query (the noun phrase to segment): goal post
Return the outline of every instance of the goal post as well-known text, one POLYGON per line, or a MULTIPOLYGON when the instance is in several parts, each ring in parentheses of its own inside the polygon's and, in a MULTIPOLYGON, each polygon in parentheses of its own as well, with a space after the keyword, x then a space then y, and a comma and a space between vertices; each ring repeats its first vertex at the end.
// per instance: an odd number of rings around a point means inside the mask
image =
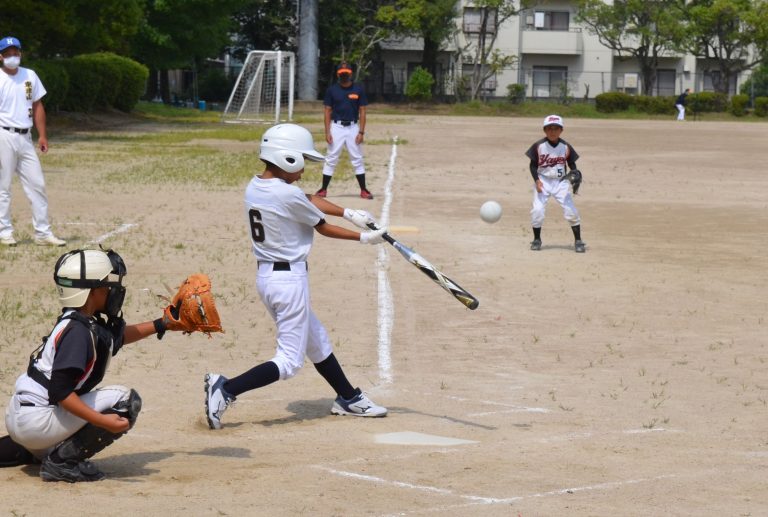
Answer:
POLYGON ((273 123, 292 120, 294 100, 295 66, 295 57, 293 52, 279 51, 253 51, 249 52, 234 86, 222 116, 223 122, 234 122, 273 123))

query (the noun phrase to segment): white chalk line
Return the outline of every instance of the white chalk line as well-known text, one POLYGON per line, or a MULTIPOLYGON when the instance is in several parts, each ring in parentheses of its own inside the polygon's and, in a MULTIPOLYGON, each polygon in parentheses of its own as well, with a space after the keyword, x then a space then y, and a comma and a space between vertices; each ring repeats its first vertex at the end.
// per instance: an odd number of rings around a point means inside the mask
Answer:
POLYGON ((89 244, 98 244, 113 236, 124 232, 129 230, 134 227, 139 225, 135 223, 124 223, 119 227, 112 231, 108 232, 89 242, 89 244))
POLYGON ((659 433, 684 433, 685 431, 681 430, 661 428, 652 428, 648 429, 632 429, 617 431, 608 431, 596 432, 588 431, 576 433, 568 433, 563 435, 541 438, 535 441, 539 443, 548 443, 565 442, 583 439, 606 437, 617 434, 632 435, 649 435, 659 433))
POLYGON ((527 407, 490 400, 480 400, 443 394, 408 390, 400 387, 400 391, 413 393, 427 397, 440 397, 459 402, 466 402, 472 404, 479 404, 502 407, 507 409, 491 412, 472 413, 466 416, 483 416, 497 413, 516 412, 550 413, 549 409, 537 407, 527 407))
MULTIPOLYGON (((124 223, 115 229, 100 236, 93 240, 87 242, 87 244, 97 244, 101 243, 105 240, 113 236, 127 231, 134 227, 139 225, 136 223, 124 223)), ((89 226, 102 225, 102 223, 90 222, 65 222, 62 224, 69 226, 89 226)))
POLYGON ((335 469, 321 466, 314 467, 338 476, 374 483, 447 496, 456 497, 479 504, 508 504, 526 499, 547 497, 580 492, 610 489, 628 485, 654 481, 675 477, 673 474, 663 475, 647 478, 642 478, 616 481, 576 487, 570 487, 526 495, 499 498, 458 493, 453 490, 425 485, 419 485, 401 481, 384 479, 380 477, 335 469))
MULTIPOLYGON (((380 383, 389 384, 393 382, 391 355, 391 334, 393 323, 394 311, 391 287, 388 279, 389 257, 389 251, 385 245, 378 246, 377 265, 378 295, 378 359, 380 383)), ((384 190, 384 201, 379 222, 382 227, 388 227, 390 207, 392 199, 392 187, 394 180, 397 151, 397 135, 393 139, 388 169, 388 174, 384 190)))

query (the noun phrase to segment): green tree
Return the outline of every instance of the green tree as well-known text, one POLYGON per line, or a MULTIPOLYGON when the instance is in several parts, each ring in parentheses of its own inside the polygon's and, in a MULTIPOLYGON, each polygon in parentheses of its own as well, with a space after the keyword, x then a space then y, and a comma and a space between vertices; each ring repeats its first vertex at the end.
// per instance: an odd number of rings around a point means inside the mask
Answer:
POLYGON ((234 25, 233 15, 244 5, 246 0, 146 0, 146 11, 145 18, 134 41, 134 57, 151 68, 148 95, 153 97, 156 93, 158 75, 160 84, 160 94, 165 103, 170 101, 167 73, 167 69, 180 68, 190 68, 196 73, 204 59, 219 56, 227 45, 231 43, 230 32, 234 25))
POLYGON ((438 54, 444 44, 456 30, 455 19, 457 15, 457 2, 453 0, 395 0, 380 7, 378 13, 378 19, 389 27, 396 34, 406 36, 414 36, 423 38, 422 65, 433 77, 437 77, 437 60, 438 54))
POLYGON ((591 34, 596 34, 601 44, 616 51, 619 57, 629 56, 637 60, 642 78, 644 94, 650 94, 655 86, 659 58, 662 54, 675 49, 683 34, 683 26, 680 20, 685 0, 616 0, 611 5, 601 0, 577 0, 578 9, 577 20, 585 25, 591 34))
POLYGON ((21 40, 25 54, 39 57, 72 56, 77 54, 101 51, 110 51, 121 54, 129 53, 131 40, 137 32, 143 17, 144 0, 101 0, 97 2, 90 0, 26 0, 3 7, 0 13, 0 35, 12 34, 21 40))
POLYGON ((768 97, 768 65, 764 62, 754 70, 750 78, 741 85, 740 93, 750 95, 753 100, 757 97, 768 97))
POLYGON ((462 73, 462 63, 466 61, 472 64, 472 73, 468 82, 470 100, 476 100, 480 91, 486 80, 514 64, 517 60, 517 56, 505 54, 498 49, 494 48, 501 25, 513 16, 519 13, 514 0, 475 0, 468 4, 478 10, 480 24, 477 32, 468 32, 466 38, 470 40, 459 52, 460 57, 457 69, 462 73))
POLYGON ((281 50, 296 51, 295 44, 297 29, 297 22, 296 18, 297 0, 249 0, 233 16, 236 25, 234 29, 232 49, 235 56, 243 60, 250 50, 281 50))
POLYGON ((760 63, 768 54, 768 5, 765 1, 745 0, 696 0, 687 4, 685 8, 686 32, 682 47, 692 54, 713 64, 712 69, 717 70, 719 74, 713 74, 713 87, 718 92, 728 94, 732 79, 743 71, 751 69, 760 63))

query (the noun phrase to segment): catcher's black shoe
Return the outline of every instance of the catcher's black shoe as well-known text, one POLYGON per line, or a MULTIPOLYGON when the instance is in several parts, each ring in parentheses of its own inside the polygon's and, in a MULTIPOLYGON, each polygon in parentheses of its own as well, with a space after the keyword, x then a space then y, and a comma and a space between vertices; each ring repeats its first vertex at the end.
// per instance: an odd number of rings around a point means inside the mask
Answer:
POLYGON ((584 242, 580 240, 576 240, 575 243, 575 251, 578 253, 584 253, 585 251, 585 244, 584 242))
POLYGON ((540 239, 535 239, 531 242, 530 246, 530 250, 537 251, 541 250, 542 242, 540 239))
POLYGON ((88 461, 65 460, 61 463, 54 463, 49 456, 43 460, 40 472, 40 476, 43 481, 63 481, 71 483, 80 482, 90 482, 103 480, 106 476, 92 462, 88 461))

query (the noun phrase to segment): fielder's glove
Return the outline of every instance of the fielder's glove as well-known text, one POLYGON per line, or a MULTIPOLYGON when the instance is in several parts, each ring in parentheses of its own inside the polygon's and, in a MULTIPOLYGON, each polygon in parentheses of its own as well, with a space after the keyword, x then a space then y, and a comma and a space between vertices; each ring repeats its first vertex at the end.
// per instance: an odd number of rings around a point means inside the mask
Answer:
POLYGON ((364 229, 368 229, 370 224, 378 225, 376 221, 370 213, 364 210, 357 210, 346 208, 345 207, 343 215, 344 219, 348 220, 358 227, 364 229))
POLYGON ((158 332, 159 339, 166 330, 183 332, 189 334, 193 332, 201 332, 206 333, 210 336, 210 332, 224 332, 221 325, 220 319, 211 290, 211 283, 209 277, 204 274, 194 274, 185 279, 170 304, 165 309, 159 324, 155 323, 156 328, 161 327, 158 332))
POLYGON ((562 177, 560 181, 568 180, 571 184, 573 189, 573 193, 577 194, 582 181, 582 173, 578 169, 574 169, 562 177))

